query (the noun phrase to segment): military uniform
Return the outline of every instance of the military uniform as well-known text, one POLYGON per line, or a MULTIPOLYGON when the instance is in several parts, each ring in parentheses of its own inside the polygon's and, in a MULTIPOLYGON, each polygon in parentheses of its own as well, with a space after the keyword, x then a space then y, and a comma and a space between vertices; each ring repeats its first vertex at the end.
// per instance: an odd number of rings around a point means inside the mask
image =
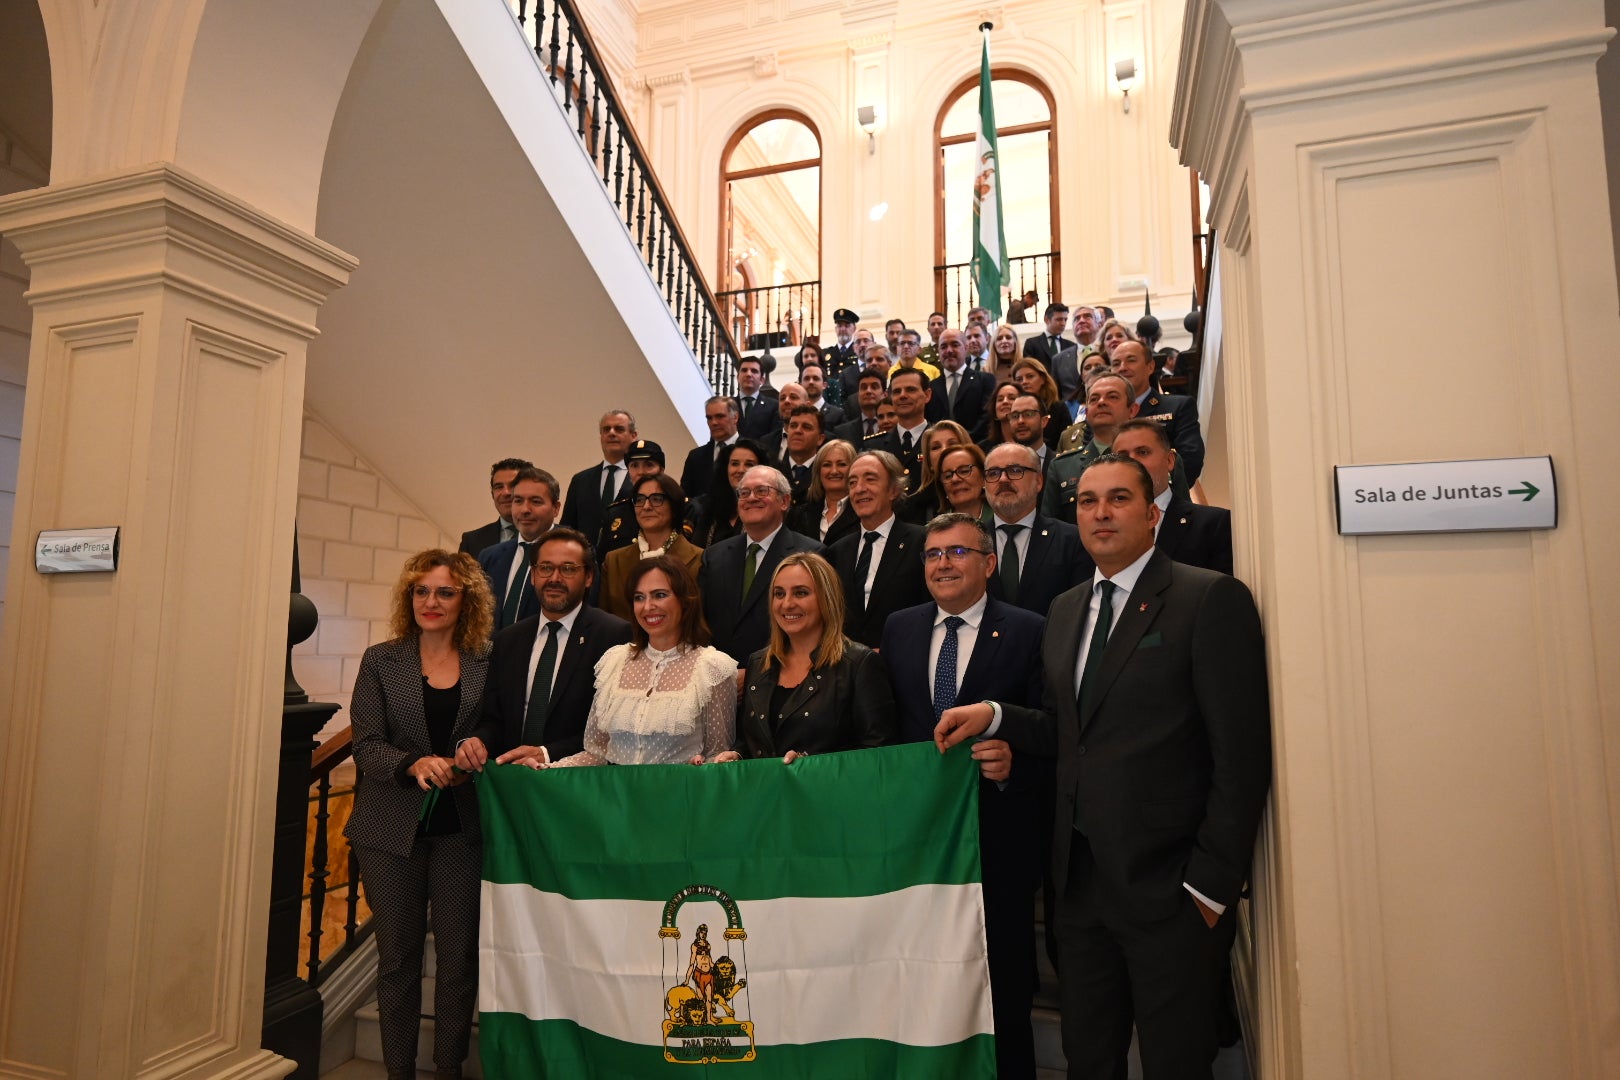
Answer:
MULTIPOLYGON (((1076 519, 1077 490, 1080 477, 1087 467, 1111 449, 1091 439, 1081 448, 1057 454, 1052 460, 1048 468, 1041 500, 1041 513, 1072 524, 1076 519)), ((1170 487, 1175 496, 1182 499, 1189 499, 1189 485, 1178 452, 1177 461, 1170 478, 1170 487)))
MULTIPOLYGON (((825 385, 824 396, 831 404, 842 407, 846 400, 853 400, 853 395, 846 395, 846 386, 842 377, 847 370, 859 370, 859 358, 852 344, 848 346, 840 345, 836 342, 832 345, 822 349, 821 360, 825 385)), ((858 324, 860 318, 848 308, 839 308, 833 313, 834 323, 858 324)))
POLYGON ((920 457, 921 453, 920 438, 909 454, 903 449, 898 432, 893 430, 889 432, 882 432, 862 438, 858 448, 861 452, 882 450, 892 454, 898 459, 905 470, 905 491, 908 495, 917 491, 921 477, 920 457))

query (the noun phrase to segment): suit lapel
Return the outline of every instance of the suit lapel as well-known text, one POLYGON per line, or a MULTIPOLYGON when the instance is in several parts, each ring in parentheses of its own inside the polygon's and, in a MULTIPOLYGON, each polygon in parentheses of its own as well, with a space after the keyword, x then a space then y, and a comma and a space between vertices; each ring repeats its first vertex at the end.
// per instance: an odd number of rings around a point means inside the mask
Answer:
POLYGON ((392 656, 395 672, 394 684, 402 689, 405 697, 399 703, 400 709, 396 715, 403 734, 407 736, 417 751, 424 754, 432 754, 431 740, 426 724, 420 654, 416 637, 402 640, 392 656))
POLYGON ((909 552, 909 541, 899 534, 899 523, 897 519, 895 527, 891 528, 890 536, 885 543, 885 549, 874 575, 872 592, 875 598, 879 589, 885 587, 892 578, 896 568, 909 552))
MULTIPOLYGON (((563 646, 549 700, 556 701, 565 690, 582 665, 582 657, 585 653, 593 628, 591 621, 585 617, 590 608, 583 608, 575 621, 567 642, 563 646)), ((530 639, 531 651, 534 639, 530 639)))
POLYGON ((1188 534, 1189 522, 1186 508, 1181 505, 1181 500, 1173 498, 1163 514, 1163 520, 1159 528, 1155 546, 1173 560, 1180 551, 1188 534))
POLYGON ((981 700, 986 696, 979 688, 987 682, 987 673, 993 670, 1002 644, 1001 631, 1004 615, 1001 603, 990 597, 980 625, 974 647, 957 696, 958 702, 981 700))
POLYGON ((1084 731, 1092 720, 1111 686, 1128 662, 1147 630, 1157 618, 1164 605, 1163 593, 1171 583, 1170 562, 1162 553, 1155 553, 1144 568, 1133 591, 1121 600, 1126 606, 1109 637, 1097 673, 1096 682, 1090 693, 1087 715, 1081 717, 1080 730, 1084 731))
MULTIPOLYGON (((756 569, 752 586, 746 595, 742 596, 741 612, 746 612, 767 592, 771 576, 776 566, 789 553, 787 549, 793 535, 784 523, 769 547, 764 551, 756 569)), ((751 541, 743 533, 743 565, 746 566, 746 548, 751 541)), ((742 566, 738 566, 739 584, 742 566)))
POLYGON ((461 655, 461 688, 457 715, 452 731, 453 740, 458 740, 466 735, 479 712, 488 675, 488 665, 476 662, 476 658, 464 651, 461 655))

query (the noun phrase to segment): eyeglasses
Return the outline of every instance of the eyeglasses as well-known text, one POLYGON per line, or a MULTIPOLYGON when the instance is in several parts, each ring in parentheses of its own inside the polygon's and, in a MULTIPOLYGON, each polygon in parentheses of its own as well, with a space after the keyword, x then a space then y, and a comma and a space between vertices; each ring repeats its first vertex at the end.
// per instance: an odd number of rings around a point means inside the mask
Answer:
POLYGON ((1016 465, 1005 467, 989 467, 984 470, 985 478, 991 482, 997 482, 1004 478, 1014 481, 1020 481, 1027 475, 1035 471, 1029 467, 1016 465))
POLYGON ((565 578, 576 578, 583 572, 584 568, 581 564, 573 563, 556 564, 548 562, 541 562, 534 565, 534 573, 541 578, 548 578, 558 573, 565 578))
POLYGON ((1008 413, 1010 419, 1016 420, 1037 419, 1043 414, 1037 410, 1013 410, 1008 413))
POLYGON ((639 507, 644 506, 661 507, 669 503, 669 497, 663 493, 636 494, 631 499, 633 506, 639 507))
POLYGON ((987 555, 992 554, 988 550, 966 547, 959 544, 942 548, 928 548, 923 551, 922 556, 925 563, 935 563, 947 557, 953 562, 965 560, 970 554, 987 555))
POLYGON ((451 587, 447 586, 433 587, 422 585, 414 585, 411 590, 412 596, 417 600, 425 600, 434 595, 442 602, 448 603, 456 598, 464 590, 460 587, 451 587))
POLYGON ((740 487, 736 489, 736 495, 739 500, 744 499, 756 498, 767 499, 778 498, 782 493, 773 487, 764 485, 749 487, 740 487))
POLYGON ((969 464, 952 469, 941 471, 939 475, 942 480, 948 480, 969 479, 978 470, 978 466, 974 464, 969 464))

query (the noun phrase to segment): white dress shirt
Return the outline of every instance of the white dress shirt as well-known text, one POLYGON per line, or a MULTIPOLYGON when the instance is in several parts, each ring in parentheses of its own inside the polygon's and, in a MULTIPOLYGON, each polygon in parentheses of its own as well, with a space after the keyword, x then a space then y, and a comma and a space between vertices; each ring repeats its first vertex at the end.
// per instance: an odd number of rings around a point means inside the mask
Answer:
POLYGON ((1017 522, 1005 522, 997 515, 993 517, 995 551, 998 561, 1002 559, 1007 537, 1001 526, 1011 524, 1023 525, 1014 536, 1014 543, 1019 559, 1020 579, 1027 565, 1030 540, 1034 527, 1034 521, 1037 510, 1033 509, 1017 522))
POLYGON ((868 532, 875 532, 879 534, 879 538, 873 542, 867 577, 862 584, 863 596, 863 608, 869 601, 873 582, 885 549, 887 541, 896 519, 892 512, 888 519, 876 527, 869 529, 862 523, 857 546, 857 559, 866 542, 865 537, 868 532))
MULTIPOLYGON (((551 621, 542 614, 528 664, 524 695, 524 716, 527 716, 528 705, 540 657, 549 635, 547 625, 551 621)), ((557 633, 557 650, 553 665, 552 678, 548 694, 554 687, 575 621, 583 606, 579 604, 556 621, 562 627, 557 633)))
MULTIPOLYGON (((959 692, 976 644, 978 631, 983 620, 988 600, 988 592, 958 616, 964 620, 964 625, 957 628, 956 690, 959 692)), ((940 653, 946 634, 945 620, 951 615, 936 606, 936 614, 931 634, 928 658, 928 687, 932 690, 940 653)))
POLYGON ((1170 501, 1172 497, 1172 490, 1167 486, 1165 490, 1154 497, 1154 502, 1160 513, 1154 527, 1155 541, 1164 523, 1170 501))

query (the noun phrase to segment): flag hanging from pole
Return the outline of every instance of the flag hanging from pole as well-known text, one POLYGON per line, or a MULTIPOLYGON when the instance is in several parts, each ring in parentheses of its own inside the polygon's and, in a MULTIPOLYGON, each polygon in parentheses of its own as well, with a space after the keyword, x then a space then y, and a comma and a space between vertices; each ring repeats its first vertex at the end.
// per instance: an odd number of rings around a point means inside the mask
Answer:
POLYGON ((942 756, 929 742, 804 758, 786 766, 776 759, 725 764, 579 768, 536 772, 513 765, 486 768, 478 783, 484 846, 480 944, 479 1041, 484 1076, 569 1080, 710 1076, 709 1065, 753 1064, 737 1075, 803 1080, 827 1077, 987 1080, 996 1073, 980 883, 978 771, 965 744, 942 756))
POLYGON ((973 242, 972 277, 976 290, 978 304, 988 309, 993 321, 999 321, 1003 313, 1002 293, 1008 276, 1008 268, 1001 209, 997 139, 993 103, 989 40, 990 23, 983 23, 980 28, 984 35, 979 90, 979 117, 975 148, 973 212, 973 242))

